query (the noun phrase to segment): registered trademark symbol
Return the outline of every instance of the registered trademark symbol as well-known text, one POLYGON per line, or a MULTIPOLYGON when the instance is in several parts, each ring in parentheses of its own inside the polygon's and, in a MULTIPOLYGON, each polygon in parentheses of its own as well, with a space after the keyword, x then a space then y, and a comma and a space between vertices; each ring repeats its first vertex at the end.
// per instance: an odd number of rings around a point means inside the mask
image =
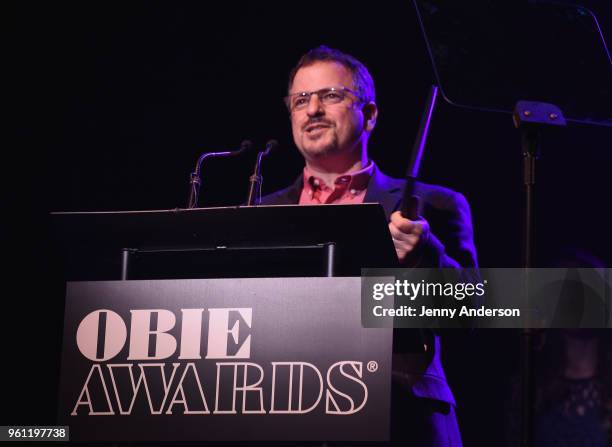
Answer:
POLYGON ((367 369, 369 372, 373 372, 377 371, 378 367, 378 363, 375 361, 371 361, 367 363, 367 369))

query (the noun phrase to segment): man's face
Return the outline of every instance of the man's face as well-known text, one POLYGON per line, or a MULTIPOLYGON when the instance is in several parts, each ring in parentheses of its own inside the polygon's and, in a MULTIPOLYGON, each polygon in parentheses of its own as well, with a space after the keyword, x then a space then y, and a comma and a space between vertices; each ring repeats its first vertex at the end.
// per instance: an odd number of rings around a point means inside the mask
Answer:
MULTIPOLYGON (((313 93, 306 107, 291 112, 291 118, 293 137, 296 145, 306 160, 314 161, 323 157, 340 157, 348 159, 360 156, 361 150, 360 140, 368 137, 364 127, 364 117, 359 99, 351 94, 347 94, 343 101, 336 104, 323 104, 318 96, 313 93)), ((344 87, 355 90, 351 73, 341 64, 334 62, 317 62, 311 65, 300 68, 294 78, 290 93, 311 92, 332 87, 344 87)))

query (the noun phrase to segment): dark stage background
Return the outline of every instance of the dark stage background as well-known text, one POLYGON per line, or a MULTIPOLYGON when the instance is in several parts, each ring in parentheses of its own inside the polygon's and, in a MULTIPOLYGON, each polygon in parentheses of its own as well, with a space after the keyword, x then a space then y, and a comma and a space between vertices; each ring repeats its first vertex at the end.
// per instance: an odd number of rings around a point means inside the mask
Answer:
MULTIPOLYGON (((188 177, 199 154, 205 150, 236 148, 245 137, 262 146, 270 137, 279 140, 282 149, 263 164, 264 194, 291 183, 303 165, 292 142, 288 116, 283 103, 288 72, 303 52, 321 43, 342 49, 365 62, 375 79, 380 116, 370 144, 372 158, 390 175, 403 176, 433 74, 411 2, 374 2, 240 3, 232 0, 225 2, 107 2, 19 2, 12 5, 9 42, 15 81, 5 85, 16 98, 12 115, 17 116, 17 145, 6 146, 4 171, 7 220, 3 219, 5 259, 17 268, 7 273, 4 301, 14 305, 3 316, 16 352, 11 362, 2 362, 11 405, 2 423, 47 424, 54 423, 63 298, 62 284, 51 279, 55 268, 49 257, 48 211, 165 209, 185 206, 188 195, 188 177)), ((487 267, 513 267, 520 263, 522 197, 520 140, 509 115, 464 111, 440 101, 436 109, 422 168, 422 180, 462 191, 471 203, 480 264, 487 267)), ((612 266, 609 207, 612 129, 577 125, 547 133, 538 179, 537 252, 540 266, 552 265, 565 253, 584 253, 612 266)), ((458 413, 466 445, 482 445, 483 439, 498 440, 491 445, 502 445, 510 389, 518 369, 518 338, 514 330, 467 334, 457 331, 444 334, 444 352, 447 374, 459 402, 458 413)), ((214 160, 205 167, 201 206, 234 205, 245 201, 253 159, 214 160)), ((605 35, 610 33, 610 6, 602 2, 582 2, 597 14, 605 35)))

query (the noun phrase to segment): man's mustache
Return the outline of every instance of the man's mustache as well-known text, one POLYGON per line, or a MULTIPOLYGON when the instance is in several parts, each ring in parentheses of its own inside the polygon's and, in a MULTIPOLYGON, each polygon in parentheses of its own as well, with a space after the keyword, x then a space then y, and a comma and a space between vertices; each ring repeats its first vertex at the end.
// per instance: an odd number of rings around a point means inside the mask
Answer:
POLYGON ((322 124, 330 126, 333 126, 333 123, 319 117, 313 117, 309 119, 309 121, 303 126, 303 130, 307 129, 310 126, 318 124, 322 124))

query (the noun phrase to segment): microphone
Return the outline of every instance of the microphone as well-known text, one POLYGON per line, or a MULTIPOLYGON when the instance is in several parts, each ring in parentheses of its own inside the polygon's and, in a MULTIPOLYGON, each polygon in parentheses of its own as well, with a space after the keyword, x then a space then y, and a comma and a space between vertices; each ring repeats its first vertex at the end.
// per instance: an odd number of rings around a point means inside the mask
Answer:
POLYGON ((197 160, 194 172, 190 175, 190 194, 187 208, 189 209, 196 208, 199 200, 199 192, 201 184, 201 168, 204 160, 208 158, 227 157, 235 157, 249 151, 253 146, 252 142, 249 140, 242 141, 238 150, 230 151, 208 152, 202 154, 197 160))
POLYGON ((279 144, 277 140, 273 139, 271 139, 266 143, 265 150, 263 156, 266 156, 273 152, 278 148, 279 144))
POLYGON ((253 146, 253 143, 249 140, 243 140, 240 145, 240 147, 238 151, 232 152, 231 156, 236 156, 247 152, 251 150, 253 146))
POLYGON ((259 205, 261 197, 261 186, 263 179, 261 175, 261 163, 263 158, 269 155, 278 148, 279 144, 276 139, 272 139, 267 142, 264 150, 258 153, 253 173, 250 178, 250 183, 246 206, 259 205))

